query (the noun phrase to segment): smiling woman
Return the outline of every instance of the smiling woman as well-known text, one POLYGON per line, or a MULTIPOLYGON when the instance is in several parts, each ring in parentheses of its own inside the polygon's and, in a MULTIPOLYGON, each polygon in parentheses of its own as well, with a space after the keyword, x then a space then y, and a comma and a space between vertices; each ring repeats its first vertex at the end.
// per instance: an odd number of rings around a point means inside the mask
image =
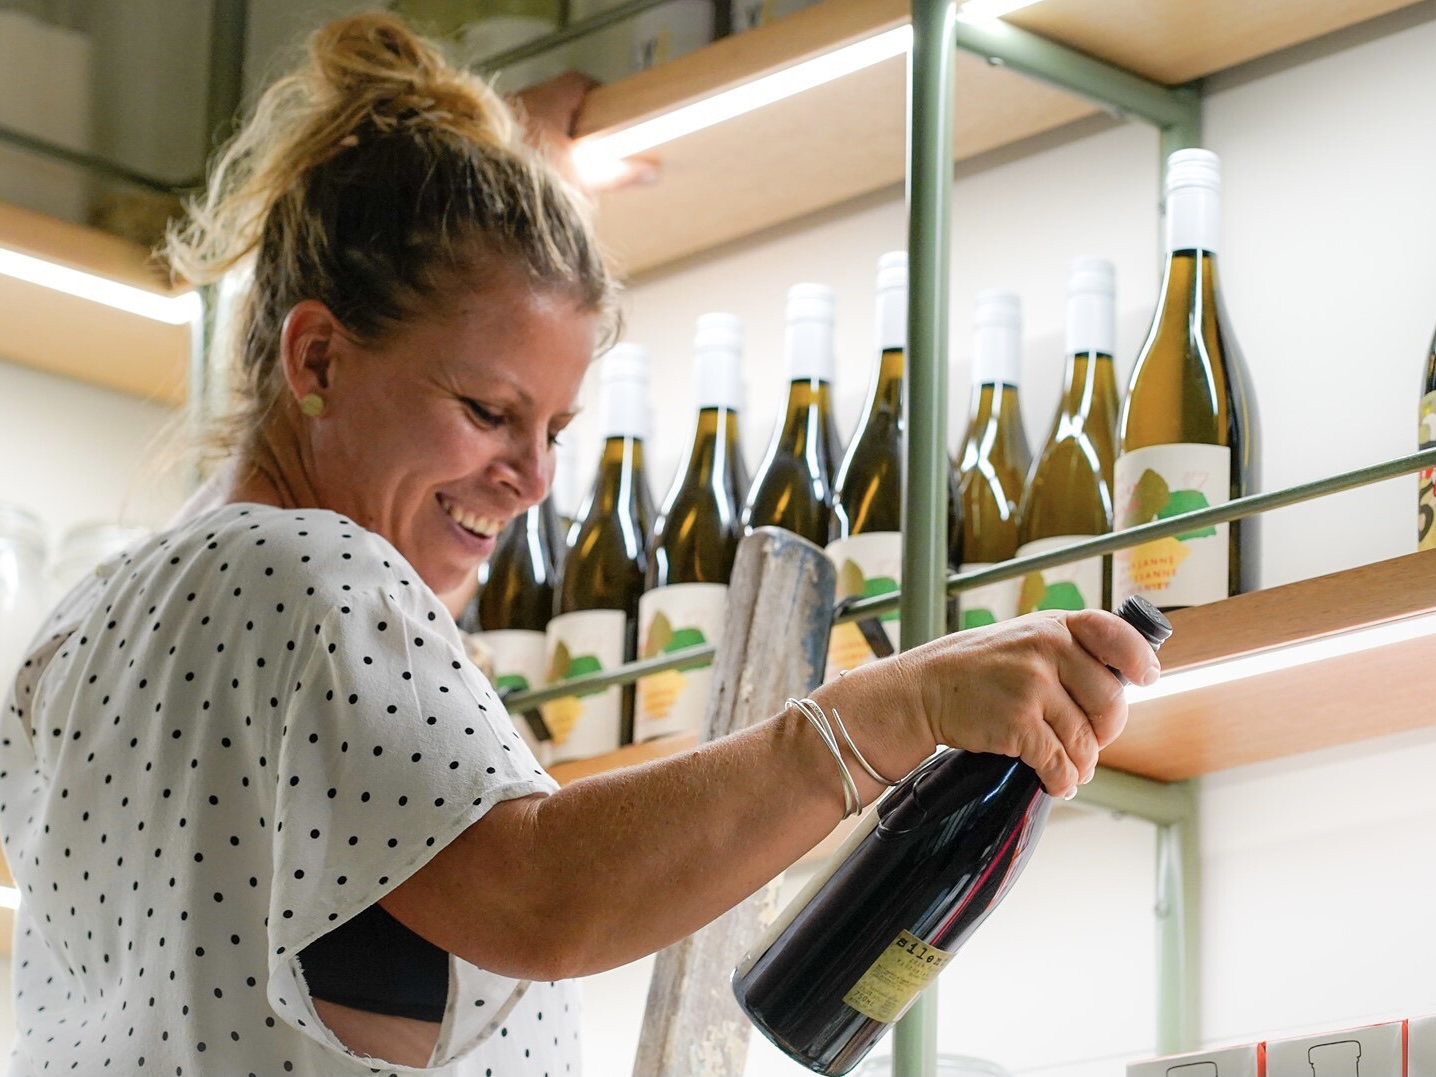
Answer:
POLYGON ((530 1077, 578 1070, 573 976, 612 967, 670 945, 752 893, 828 834, 854 795, 870 800, 882 786, 811 727, 803 707, 838 709, 876 774, 904 774, 943 744, 1022 756, 1055 794, 1070 794, 1126 719, 1115 668, 1140 684, 1156 675, 1146 642, 1117 618, 1096 611, 1028 617, 863 666, 768 720, 682 756, 557 787, 529 753, 488 682, 469 661, 442 596, 472 578, 505 523, 544 497, 553 451, 597 342, 614 327, 614 289, 581 204, 491 91, 386 15, 344 19, 314 35, 306 68, 274 85, 217 166, 208 196, 169 245, 174 266, 195 283, 253 263, 237 341, 245 391, 224 433, 232 458, 209 497, 75 587, 30 649, 0 717, 0 836, 21 893, 14 967, 17 1077, 46 1071, 366 1074, 424 1071, 530 1077))

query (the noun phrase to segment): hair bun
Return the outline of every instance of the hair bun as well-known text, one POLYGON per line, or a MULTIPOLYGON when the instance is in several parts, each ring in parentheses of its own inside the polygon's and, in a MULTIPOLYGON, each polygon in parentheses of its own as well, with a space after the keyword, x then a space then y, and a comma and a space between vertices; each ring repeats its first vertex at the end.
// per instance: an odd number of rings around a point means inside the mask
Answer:
POLYGON ((411 123, 443 129, 506 147, 516 147, 517 129, 509 109, 481 79, 451 64, 434 46, 414 34, 396 17, 383 13, 369 13, 333 22, 311 36, 309 47, 313 70, 332 98, 335 112, 350 121, 349 134, 370 124, 383 133, 411 123))

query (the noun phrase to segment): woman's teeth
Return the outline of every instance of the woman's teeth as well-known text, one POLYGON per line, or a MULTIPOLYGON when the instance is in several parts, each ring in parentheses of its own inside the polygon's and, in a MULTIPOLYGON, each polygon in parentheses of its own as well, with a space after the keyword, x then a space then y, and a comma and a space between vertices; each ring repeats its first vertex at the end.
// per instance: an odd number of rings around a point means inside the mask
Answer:
POLYGON ((451 503, 445 502, 443 507, 449 516, 462 527, 466 530, 481 537, 490 538, 498 534, 504 526, 502 521, 480 516, 469 512, 451 503))

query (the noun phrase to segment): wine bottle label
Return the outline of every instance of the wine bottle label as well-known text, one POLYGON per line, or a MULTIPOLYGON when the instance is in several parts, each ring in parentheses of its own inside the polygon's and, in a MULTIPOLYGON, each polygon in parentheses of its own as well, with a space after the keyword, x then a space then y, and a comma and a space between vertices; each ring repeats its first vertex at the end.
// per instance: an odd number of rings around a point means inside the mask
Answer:
MULTIPOLYGON (((550 620, 547 631, 547 681, 551 684, 582 675, 615 668, 623 663, 626 632, 626 615, 620 610, 586 610, 559 615, 550 620)), ((618 749, 622 735, 622 691, 617 686, 554 700, 541 706, 542 717, 551 735, 551 763, 582 759, 618 749)))
MULTIPOLYGON (((725 617, 727 585, 712 583, 686 583, 661 587, 642 594, 639 605, 639 657, 652 658, 691 647, 719 642, 725 617)), ((697 732, 704 716, 712 683, 711 659, 703 667, 681 671, 670 670, 644 677, 637 681, 634 720, 634 742, 674 733, 697 732)))
MULTIPOLYGON (((1224 446, 1188 443, 1152 446, 1120 454, 1114 466, 1115 529, 1126 528, 1228 502, 1230 486, 1230 449, 1224 446)), ((1162 608, 1205 604, 1228 597, 1228 524, 1201 527, 1114 553, 1112 607, 1135 593, 1162 608)))
MULTIPOLYGON (((869 597, 896 592, 901 584, 902 532, 868 532, 832 542, 825 551, 837 568, 836 600, 840 601, 849 597, 869 597)), ((836 625, 831 632, 825 680, 838 676, 841 670, 853 669, 877 658, 896 653, 900 646, 900 617, 896 610, 884 614, 836 625)))
MULTIPOLYGON (((1103 565, 1100 556, 1051 568, 1039 572, 1030 572, 1017 580, 1018 590, 1016 613, 1020 615, 1038 610, 1076 610, 1103 607, 1103 565)), ((1023 557, 1047 552, 1092 539, 1091 535, 1051 536, 1029 542, 1018 547, 1016 556, 1023 557)))
MULTIPOLYGON (((1433 490, 1433 485, 1436 481, 1436 469, 1428 468, 1419 472, 1418 515, 1418 550, 1436 548, 1436 512, 1436 494, 1433 490)), ((1423 449, 1436 447, 1436 391, 1424 395, 1420 403, 1418 444, 1423 449)))
MULTIPOLYGON (((985 626, 1016 616, 1021 580, 1006 580, 965 590, 956 595, 960 614, 959 626, 963 629, 985 626)), ((993 567, 993 562, 965 562, 959 568, 963 574, 993 567)))
MULTIPOLYGON (((492 684, 500 695, 543 687, 546 683, 548 649, 546 633, 532 630, 495 630, 479 633, 474 637, 478 646, 486 652, 485 656, 492 670, 492 684)), ((530 723, 521 714, 511 714, 514 725, 541 765, 547 765, 551 752, 550 741, 540 739, 530 723)))
POLYGON ((842 999, 844 1003, 870 1019, 885 1023, 896 1022, 918 997, 936 978, 952 957, 952 953, 928 944, 904 929, 892 944, 885 949, 842 999))

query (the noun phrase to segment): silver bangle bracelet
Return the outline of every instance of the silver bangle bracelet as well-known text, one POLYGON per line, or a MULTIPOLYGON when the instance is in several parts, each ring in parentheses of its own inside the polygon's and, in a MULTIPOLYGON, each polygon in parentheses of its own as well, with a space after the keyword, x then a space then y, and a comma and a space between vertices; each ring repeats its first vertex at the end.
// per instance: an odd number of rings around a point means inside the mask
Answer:
POLYGON ((787 698, 785 706, 797 709, 815 729, 837 763, 843 785, 844 803, 844 818, 860 813, 864 807, 855 781, 842 756, 841 748, 822 708, 809 698, 787 698))
POLYGON ((868 776, 883 787, 892 787, 898 783, 879 774, 859 751, 834 708, 830 719, 821 706, 810 698, 797 699, 789 698, 785 705, 798 709, 818 733, 838 764, 844 788, 845 812, 844 818, 862 811, 863 806, 856 782, 843 756, 839 738, 868 776))

